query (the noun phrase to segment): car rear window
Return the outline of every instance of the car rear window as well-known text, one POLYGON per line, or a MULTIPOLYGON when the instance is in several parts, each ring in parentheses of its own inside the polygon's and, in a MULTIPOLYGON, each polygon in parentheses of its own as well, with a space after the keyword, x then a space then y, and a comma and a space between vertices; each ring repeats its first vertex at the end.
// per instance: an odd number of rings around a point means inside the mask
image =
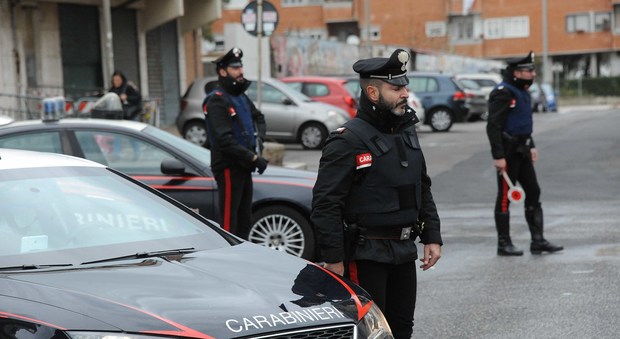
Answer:
POLYGON ((311 97, 316 97, 327 96, 329 95, 329 91, 328 86, 318 83, 306 83, 305 85, 304 94, 305 94, 311 97))
POLYGON ((63 153, 61 141, 59 132, 43 132, 39 133, 31 133, 17 134, 13 136, 4 137, 0 142, 0 148, 7 148, 54 153, 63 153))
POLYGON ((344 84, 345 88, 356 98, 359 98, 361 94, 361 88, 358 79, 349 79, 351 80, 347 80, 344 84))
POLYGON ((420 92, 434 92, 438 91, 439 87, 437 80, 431 77, 421 77, 415 76, 417 77, 410 77, 410 81, 408 86, 410 91, 415 93, 420 92))

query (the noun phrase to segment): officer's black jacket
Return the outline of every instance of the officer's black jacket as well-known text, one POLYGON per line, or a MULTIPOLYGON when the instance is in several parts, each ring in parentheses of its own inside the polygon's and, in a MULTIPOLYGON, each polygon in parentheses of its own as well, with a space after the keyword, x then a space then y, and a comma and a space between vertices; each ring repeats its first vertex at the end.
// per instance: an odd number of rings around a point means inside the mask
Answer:
MULTIPOLYGON (((356 170, 356 155, 369 151, 366 145, 352 132, 343 128, 331 133, 324 147, 320 163, 317 181, 313 190, 313 208, 311 218, 316 230, 323 260, 329 263, 344 261, 345 255, 345 249, 343 227, 343 221, 346 201, 354 181, 363 179, 363 171, 356 170)), ((362 119, 384 133, 401 133, 404 129, 412 128, 415 134, 415 124, 418 120, 413 112, 407 113, 401 117, 397 117, 389 112, 377 112, 372 109, 372 104, 363 93, 360 102, 361 107, 355 119, 362 119)), ((417 217, 425 222, 425 229, 421 237, 421 242, 425 244, 434 243, 442 244, 439 219, 431 191, 431 179, 427 174, 425 160, 421 165, 421 206, 417 217)), ((412 261, 417 259, 417 250, 414 241, 386 240, 368 240, 363 244, 366 254, 372 253, 374 259, 379 262, 400 263, 412 261)))
MULTIPOLYGON (((493 159, 501 159, 506 157, 504 146, 504 138, 503 136, 504 126, 508 116, 514 106, 512 101, 516 99, 512 92, 507 88, 502 86, 498 86, 489 94, 488 107, 489 114, 486 129, 487 134, 491 147, 491 151, 493 159)), ((512 77, 508 76, 504 77, 505 82, 513 83, 512 77)), ((533 139, 531 145, 534 146, 533 139)))
MULTIPOLYGON (((238 123, 230 116, 229 109, 232 104, 224 95, 211 95, 205 103, 208 109, 208 113, 205 118, 211 123, 212 129, 215 134, 211 140, 215 140, 211 146, 211 168, 216 172, 228 167, 237 166, 248 169, 250 171, 254 170, 255 163, 252 161, 255 154, 255 150, 249 149, 238 142, 233 133, 233 124, 238 123)), ((246 98, 250 106, 252 117, 257 127, 259 135, 264 138, 266 127, 264 116, 255 106, 251 100, 246 95, 246 98)), ((217 88, 218 90, 227 91, 226 86, 220 81, 217 88)), ((243 92, 248 88, 251 83, 247 80, 243 92)))

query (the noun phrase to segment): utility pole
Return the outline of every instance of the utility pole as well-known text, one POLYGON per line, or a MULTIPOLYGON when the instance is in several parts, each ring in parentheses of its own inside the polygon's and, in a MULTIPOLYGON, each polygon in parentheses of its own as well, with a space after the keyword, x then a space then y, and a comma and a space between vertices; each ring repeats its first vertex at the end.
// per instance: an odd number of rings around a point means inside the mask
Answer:
POLYGON ((371 29, 370 20, 370 0, 365 0, 365 23, 366 31, 365 42, 366 56, 368 57, 372 57, 372 56, 371 39, 370 41, 371 36, 370 29, 371 29))
POLYGON ((547 13, 547 0, 542 0, 542 43, 543 47, 542 58, 542 75, 543 75, 542 79, 543 83, 549 82, 549 77, 548 52, 548 48, 547 13))
POLYGON ((111 15, 111 7, 110 0, 102 0, 102 7, 104 26, 104 69, 103 80, 104 78, 104 88, 110 83, 110 79, 111 75, 114 70, 113 38, 112 30, 111 15))

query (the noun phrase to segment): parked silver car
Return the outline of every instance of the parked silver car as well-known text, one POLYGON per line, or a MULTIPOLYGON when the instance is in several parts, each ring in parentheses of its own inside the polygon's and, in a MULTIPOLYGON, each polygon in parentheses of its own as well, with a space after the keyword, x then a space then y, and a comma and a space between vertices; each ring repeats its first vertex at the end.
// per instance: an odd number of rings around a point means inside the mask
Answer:
MULTIPOLYGON (((339 127, 350 118, 349 113, 335 106, 314 101, 281 81, 271 78, 262 78, 261 87, 261 110, 265 116, 267 127, 267 140, 299 142, 306 149, 320 149, 323 145, 329 132, 339 127)), ((176 127, 184 138, 203 146, 207 138, 202 109, 202 104, 205 97, 205 85, 218 79, 215 77, 196 79, 187 90, 181 101, 181 110, 176 120, 176 127)), ((257 98, 257 82, 253 79, 248 79, 253 82, 246 93, 256 104, 257 98)))
POLYGON ((496 73, 469 73, 467 74, 456 74, 455 77, 457 80, 462 81, 469 83, 473 82, 479 86, 479 90, 484 94, 485 98, 485 103, 483 112, 479 116, 480 119, 486 121, 488 118, 488 111, 486 107, 486 103, 488 100, 490 92, 494 89, 496 85, 502 82, 502 76, 496 73))
POLYGON ((465 103, 469 110, 469 114, 468 121, 474 121, 480 119, 486 121, 488 118, 488 110, 487 105, 488 97, 488 93, 479 86, 474 80, 464 78, 455 80, 460 84, 464 91, 465 95, 465 103))

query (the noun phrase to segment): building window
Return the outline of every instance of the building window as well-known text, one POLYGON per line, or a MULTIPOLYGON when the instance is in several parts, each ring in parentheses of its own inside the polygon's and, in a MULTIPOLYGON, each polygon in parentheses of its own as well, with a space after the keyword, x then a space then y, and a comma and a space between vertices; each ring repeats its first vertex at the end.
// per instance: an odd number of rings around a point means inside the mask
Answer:
POLYGON ((450 27, 450 36, 452 41, 456 41, 471 40, 474 38, 474 23, 473 16, 454 16, 456 17, 451 17, 449 25, 450 27))
POLYGON ((438 21, 436 22, 427 22, 425 23, 425 27, 426 37, 443 37, 446 35, 447 27, 445 22, 438 21))
POLYGON ((620 4, 614 4, 613 11, 613 18, 614 18, 613 22, 614 32, 616 33, 620 33, 620 4))
POLYGON ((594 14, 594 31, 597 32, 609 31, 611 26, 611 13, 607 12, 600 12, 594 14))
POLYGON ((579 13, 581 14, 566 15, 566 30, 568 33, 583 32, 591 32, 590 25, 590 17, 588 13, 579 13))
POLYGON ((518 38, 529 37, 529 17, 525 16, 520 16, 516 17, 490 18, 484 21, 484 35, 485 39, 497 39, 518 38))
POLYGON ((281 0, 281 3, 282 7, 298 7, 316 5, 321 5, 323 4, 323 0, 281 0))

